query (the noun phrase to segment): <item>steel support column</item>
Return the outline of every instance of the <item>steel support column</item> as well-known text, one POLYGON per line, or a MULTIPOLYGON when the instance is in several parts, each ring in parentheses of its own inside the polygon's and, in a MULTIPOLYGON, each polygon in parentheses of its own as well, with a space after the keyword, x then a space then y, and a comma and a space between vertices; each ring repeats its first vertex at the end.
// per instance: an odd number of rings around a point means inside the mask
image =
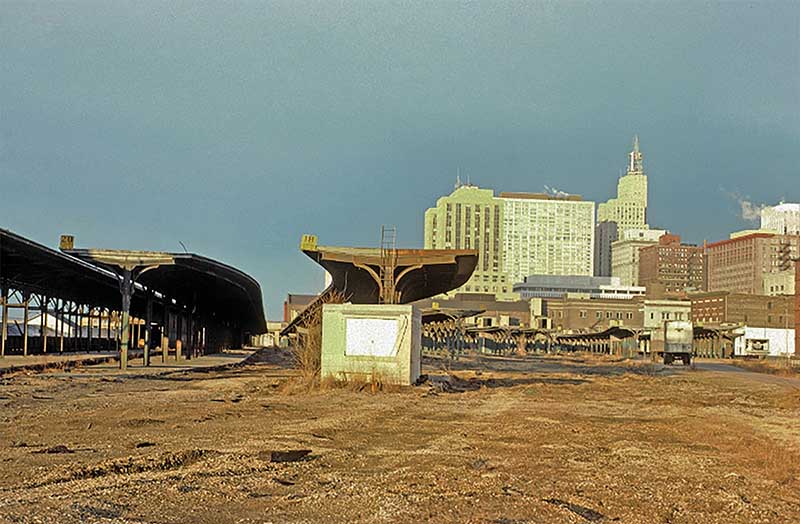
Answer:
POLYGON ((122 335, 120 351, 120 368, 125 371, 127 368, 130 320, 129 316, 132 291, 133 286, 132 275, 132 271, 129 267, 124 267, 122 273, 121 291, 122 297, 122 335))
POLYGON ((40 316, 40 334, 42 338, 42 353, 45 354, 47 353, 47 321, 48 315, 49 297, 45 296, 41 305, 40 316))
POLYGON ((23 323, 23 356, 28 356, 28 336, 29 314, 29 310, 30 294, 23 293, 24 304, 23 323))
POLYGON ((170 339, 169 334, 169 321, 168 300, 165 296, 162 301, 163 305, 163 314, 162 339, 162 363, 166 362, 169 346, 170 339))
POLYGON ((90 351, 92 350, 93 334, 93 314, 94 308, 90 305, 88 308, 88 350, 90 351))
POLYGON ((58 311, 56 319, 57 333, 59 337, 59 352, 63 354, 64 348, 64 301, 59 299, 57 305, 58 311))
POLYGON ((1 347, 0 350, 0 357, 4 357, 5 353, 7 336, 8 310, 8 294, 7 283, 4 281, 2 284, 2 303, 3 307, 2 316, 2 325, 0 337, 1 341, 0 342, 1 347))
POLYGON ((152 296, 152 292, 148 290, 146 301, 145 324, 144 336, 145 342, 143 359, 143 363, 146 367, 150 365, 150 334, 152 319, 152 309, 153 305, 152 296))

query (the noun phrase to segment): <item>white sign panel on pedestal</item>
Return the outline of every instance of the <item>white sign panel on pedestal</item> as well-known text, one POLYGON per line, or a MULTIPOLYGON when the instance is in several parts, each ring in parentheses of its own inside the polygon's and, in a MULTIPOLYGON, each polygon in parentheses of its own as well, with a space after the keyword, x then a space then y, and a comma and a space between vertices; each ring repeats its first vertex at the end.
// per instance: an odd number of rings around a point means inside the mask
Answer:
POLYGON ((397 357, 397 341, 399 330, 399 320, 393 319, 347 318, 346 323, 346 342, 345 355, 352 356, 397 357))

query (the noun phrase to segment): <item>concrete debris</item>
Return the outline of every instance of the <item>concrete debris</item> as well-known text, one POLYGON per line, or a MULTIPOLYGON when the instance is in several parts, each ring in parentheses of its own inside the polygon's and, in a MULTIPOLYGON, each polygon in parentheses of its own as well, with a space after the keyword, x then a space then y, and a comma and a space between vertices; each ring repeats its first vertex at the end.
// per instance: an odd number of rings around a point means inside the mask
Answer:
POLYGON ((291 486, 296 484, 297 483, 290 480, 284 479, 282 479, 277 477, 273 477, 273 480, 279 484, 286 486, 291 486))
POLYGON ((295 462, 300 461, 307 457, 313 450, 302 449, 304 450, 292 450, 278 451, 274 450, 270 452, 270 461, 275 463, 290 462, 295 462))
POLYGON ((470 467, 475 470, 480 470, 486 468, 488 464, 488 460, 484 459, 477 459, 470 464, 470 467))
POLYGON ((73 453, 76 451, 71 449, 64 445, 56 445, 42 450, 36 451, 33 453, 52 454, 68 454, 73 453))

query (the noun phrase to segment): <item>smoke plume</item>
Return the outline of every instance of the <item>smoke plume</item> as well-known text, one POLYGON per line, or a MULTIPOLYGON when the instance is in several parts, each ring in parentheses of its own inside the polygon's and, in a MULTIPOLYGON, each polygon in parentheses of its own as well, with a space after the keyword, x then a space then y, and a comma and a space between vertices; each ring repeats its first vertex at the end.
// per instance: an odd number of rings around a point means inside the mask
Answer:
POLYGON ((545 192, 553 196, 561 198, 565 198, 571 196, 571 194, 564 191, 558 189, 554 187, 550 187, 546 185, 544 185, 545 192))
POLYGON ((766 206, 762 204, 755 204, 745 199, 737 199, 741 209, 741 215, 744 220, 751 222, 757 222, 760 220, 761 212, 766 206))
POLYGON ((743 197, 738 193, 725 190, 724 188, 720 188, 721 191, 734 201, 737 202, 740 208, 740 215, 742 219, 748 222, 759 223, 761 211, 768 206, 764 204, 759 204, 751 202, 748 198, 743 197))

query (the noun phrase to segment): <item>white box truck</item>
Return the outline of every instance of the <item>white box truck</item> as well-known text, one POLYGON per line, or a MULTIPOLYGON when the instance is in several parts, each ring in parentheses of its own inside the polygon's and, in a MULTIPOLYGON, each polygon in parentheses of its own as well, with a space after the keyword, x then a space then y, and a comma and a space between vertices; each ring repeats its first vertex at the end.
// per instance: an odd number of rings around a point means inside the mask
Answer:
POLYGON ((693 348, 693 324, 689 321, 665 321, 664 326, 663 359, 665 365, 671 364, 677 360, 681 360, 687 366, 691 364, 693 348))

